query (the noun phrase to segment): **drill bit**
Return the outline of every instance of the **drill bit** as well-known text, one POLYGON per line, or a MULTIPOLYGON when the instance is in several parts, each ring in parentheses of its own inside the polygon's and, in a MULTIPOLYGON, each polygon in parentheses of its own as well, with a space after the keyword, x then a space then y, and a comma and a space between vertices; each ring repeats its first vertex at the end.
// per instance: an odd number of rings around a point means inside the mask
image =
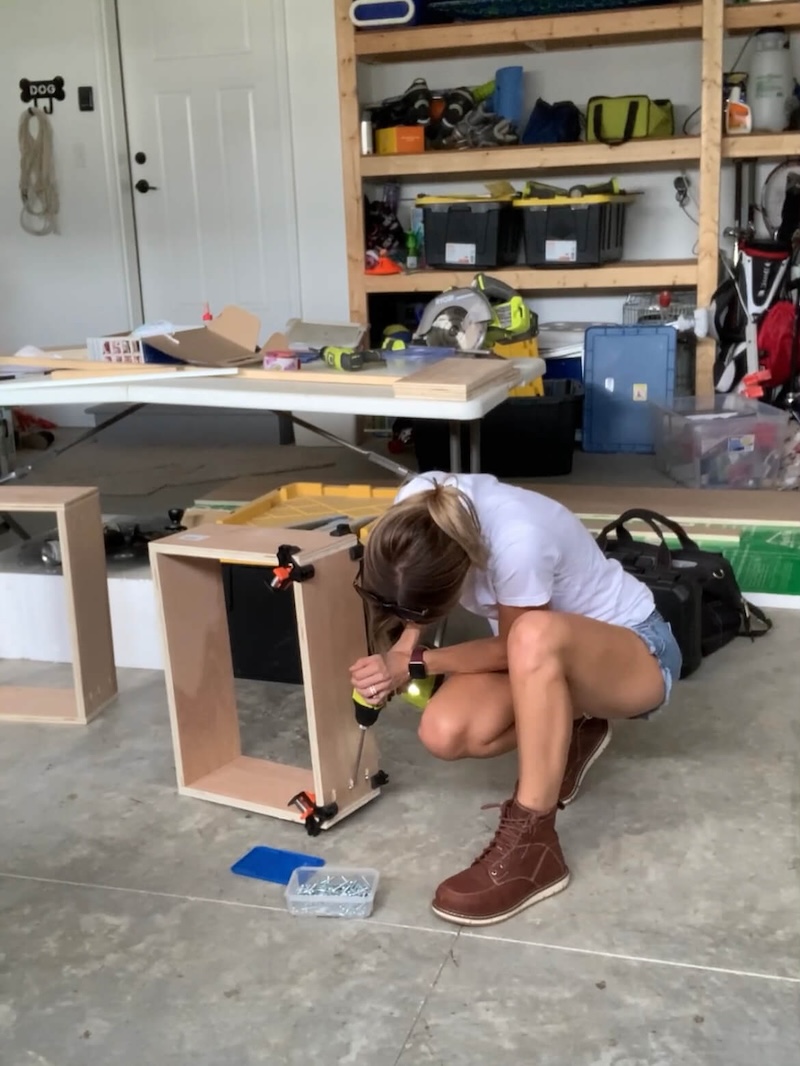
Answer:
POLYGON ((349 782, 349 788, 353 789, 358 778, 358 774, 360 767, 366 736, 367 727, 359 725, 360 735, 357 749, 357 753, 351 778, 349 782))

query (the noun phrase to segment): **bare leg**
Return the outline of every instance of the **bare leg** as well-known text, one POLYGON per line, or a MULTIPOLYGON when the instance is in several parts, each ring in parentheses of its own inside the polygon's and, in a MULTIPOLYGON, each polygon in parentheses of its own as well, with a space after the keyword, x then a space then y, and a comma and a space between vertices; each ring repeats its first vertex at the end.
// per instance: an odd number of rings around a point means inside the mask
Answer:
POLYGON ((634 631, 578 616, 548 612, 529 612, 516 620, 508 639, 509 666, 519 755, 518 803, 531 811, 548 812, 557 804, 564 774, 576 710, 599 717, 633 717, 657 707, 664 697, 664 682, 658 663, 634 631))

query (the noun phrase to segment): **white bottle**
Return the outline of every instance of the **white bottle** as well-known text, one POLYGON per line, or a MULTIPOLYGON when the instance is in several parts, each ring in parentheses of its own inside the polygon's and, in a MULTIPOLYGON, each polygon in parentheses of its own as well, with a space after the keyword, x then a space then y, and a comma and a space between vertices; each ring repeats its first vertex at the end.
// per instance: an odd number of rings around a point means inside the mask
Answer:
POLYGON ((794 82, 788 38, 782 29, 759 31, 756 37, 756 50, 751 62, 748 84, 748 101, 752 115, 753 130, 780 132, 788 128, 794 82))

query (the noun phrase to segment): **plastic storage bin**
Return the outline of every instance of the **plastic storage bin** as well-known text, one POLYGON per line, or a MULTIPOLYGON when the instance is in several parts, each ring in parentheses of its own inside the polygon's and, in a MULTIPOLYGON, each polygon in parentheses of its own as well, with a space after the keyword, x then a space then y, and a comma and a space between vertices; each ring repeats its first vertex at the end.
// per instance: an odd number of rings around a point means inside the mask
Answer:
MULTIPOLYGON (((584 389, 578 381, 543 378, 545 396, 511 398, 483 418, 481 425, 481 470, 499 477, 516 478, 557 476, 571 474, 576 430, 580 424, 580 410, 584 389)), ((425 420, 414 423, 414 446, 420 471, 449 470, 450 462, 448 425, 444 422, 425 420)), ((467 433, 462 433, 462 469, 468 469, 468 446, 467 433)))
POLYGON ((676 392, 676 332, 672 327, 645 326, 623 327, 591 327, 586 331, 584 365, 583 449, 589 452, 617 453, 622 452, 652 453, 654 449, 653 419, 650 403, 671 404, 676 392))
POLYGON ((635 196, 626 194, 614 194, 577 197, 529 198, 515 201, 514 209, 523 213, 525 260, 527 265, 560 267, 596 265, 619 260, 623 257, 623 241, 627 205, 635 201, 635 196))
POLYGON ((379 871, 369 868, 346 868, 327 865, 323 867, 300 866, 294 870, 287 886, 285 896, 288 910, 293 915, 325 917, 367 918, 371 915, 379 881, 379 871), (342 887, 349 885, 357 889, 363 887, 363 892, 351 894, 342 891, 342 887))
POLYGON ((491 268, 513 265, 517 263, 522 225, 522 217, 507 200, 467 199, 436 197, 419 197, 416 202, 424 211, 425 254, 427 265, 434 268, 472 267, 491 268))
POLYGON ((696 488, 763 488, 772 485, 779 471, 780 456, 787 425, 787 413, 751 399, 726 395, 707 398, 685 397, 666 405, 653 405, 651 415, 654 425, 656 459, 659 469, 683 485, 696 488))

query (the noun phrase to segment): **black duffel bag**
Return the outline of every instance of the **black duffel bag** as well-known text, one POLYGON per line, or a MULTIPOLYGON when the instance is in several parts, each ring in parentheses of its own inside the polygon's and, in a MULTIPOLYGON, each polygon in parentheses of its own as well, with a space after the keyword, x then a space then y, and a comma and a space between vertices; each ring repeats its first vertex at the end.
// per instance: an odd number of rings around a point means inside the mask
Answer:
POLYGON ((761 610, 748 602, 743 596, 730 563, 721 553, 700 548, 679 524, 656 512, 644 509, 631 509, 606 526, 597 537, 597 542, 607 557, 618 560, 625 570, 642 580, 653 592, 657 608, 671 625, 684 657, 683 677, 687 676, 699 666, 701 658, 721 648, 738 636, 760 637, 772 628, 772 622, 761 610), (626 525, 637 520, 647 524, 658 536, 660 543, 652 544, 634 539, 626 525), (664 534, 667 529, 678 539, 680 547, 674 550, 667 545, 664 534))

